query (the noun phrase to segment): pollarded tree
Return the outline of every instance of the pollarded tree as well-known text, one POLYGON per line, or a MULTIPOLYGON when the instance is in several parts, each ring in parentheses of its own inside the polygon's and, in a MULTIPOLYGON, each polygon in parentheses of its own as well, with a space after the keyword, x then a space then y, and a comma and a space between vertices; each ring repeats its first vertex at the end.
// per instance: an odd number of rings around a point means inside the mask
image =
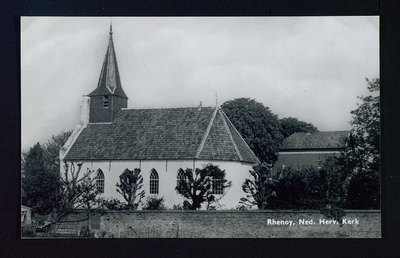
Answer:
POLYGON ((352 128, 350 135, 347 142, 347 147, 342 153, 341 160, 344 167, 350 176, 350 182, 348 187, 347 202, 346 207, 358 209, 374 208, 376 209, 380 208, 380 100, 379 96, 380 82, 379 78, 371 80, 366 79, 369 91, 375 92, 374 96, 370 95, 365 97, 357 97, 363 102, 356 110, 350 111, 354 118, 351 122, 352 128))
POLYGON ((247 98, 240 98, 225 102, 221 106, 224 112, 252 150, 261 162, 274 163, 277 159, 277 154, 280 143, 284 140, 280 127, 280 124, 277 115, 273 114, 268 107, 266 107, 261 103, 257 102, 253 99, 247 98))
POLYGON ((242 186, 243 191, 247 194, 246 198, 241 198, 240 203, 250 207, 257 205, 259 210, 264 210, 268 208, 268 199, 271 197, 276 197, 276 193, 275 189, 278 182, 277 177, 271 173, 271 165, 264 163, 252 167, 254 168, 248 172, 253 176, 253 180, 246 179, 242 186))
POLYGON ((145 197, 145 193, 144 190, 138 193, 136 192, 141 189, 143 185, 143 179, 140 174, 141 170, 137 168, 130 170, 127 168, 119 177, 121 182, 116 184, 117 188, 117 192, 121 194, 124 197, 128 204, 128 209, 137 209, 138 205, 141 201, 141 199, 145 197))
POLYGON ((177 185, 175 189, 183 196, 188 199, 191 200, 190 207, 191 210, 196 210, 200 208, 203 202, 207 202, 207 210, 210 203, 212 203, 216 201, 214 194, 223 194, 226 188, 230 188, 232 184, 231 181, 227 181, 225 178, 226 173, 217 166, 211 164, 207 164, 201 169, 196 168, 194 174, 192 169, 188 168, 183 172, 183 177, 179 180, 177 185))

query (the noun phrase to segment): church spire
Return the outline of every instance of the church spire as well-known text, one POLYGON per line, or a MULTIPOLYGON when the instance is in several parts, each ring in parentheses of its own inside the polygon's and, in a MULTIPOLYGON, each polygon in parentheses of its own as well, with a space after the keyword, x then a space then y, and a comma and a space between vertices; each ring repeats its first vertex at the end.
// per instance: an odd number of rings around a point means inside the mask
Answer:
POLYGON ((97 86, 95 90, 91 92, 88 96, 90 98, 89 102, 89 114, 86 114, 85 117, 89 116, 89 123, 106 122, 112 122, 118 112, 123 108, 127 108, 128 98, 123 90, 121 85, 117 62, 114 47, 112 33, 112 24, 110 24, 109 39, 108 45, 97 86))
POLYGON ((105 57, 103 63, 97 87, 94 91, 89 94, 89 96, 104 95, 113 95, 118 96, 124 98, 128 98, 124 92, 121 85, 116 56, 115 53, 112 34, 113 34, 112 29, 112 24, 110 24, 109 41, 105 57))

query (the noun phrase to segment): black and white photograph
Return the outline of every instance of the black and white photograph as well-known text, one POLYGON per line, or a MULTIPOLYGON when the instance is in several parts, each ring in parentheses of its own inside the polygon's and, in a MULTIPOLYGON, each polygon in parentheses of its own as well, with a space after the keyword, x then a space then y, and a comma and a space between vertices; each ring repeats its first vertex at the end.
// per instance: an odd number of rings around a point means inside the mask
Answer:
POLYGON ((21 134, 21 239, 42 238, 287 238, 381 238, 381 141, 380 118, 380 16, 170 17, 125 17, 21 16, 20 20, 21 134))

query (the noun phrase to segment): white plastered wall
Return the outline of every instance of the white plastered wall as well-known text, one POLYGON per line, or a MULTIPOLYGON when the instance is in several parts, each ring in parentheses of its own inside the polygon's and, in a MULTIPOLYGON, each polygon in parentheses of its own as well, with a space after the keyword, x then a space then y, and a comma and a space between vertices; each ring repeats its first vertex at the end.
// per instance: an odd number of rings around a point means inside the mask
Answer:
MULTIPOLYGON (((94 161, 78 161, 73 163, 83 162, 82 173, 89 169, 95 171, 99 169, 103 171, 105 180, 104 193, 100 196, 108 199, 115 198, 125 202, 124 198, 116 190, 116 185, 119 181, 119 177, 126 168, 132 170, 136 168, 140 168, 143 179, 143 190, 145 190, 146 197, 142 200, 144 203, 148 196, 164 197, 165 201, 164 203, 168 208, 172 208, 174 204, 182 204, 184 199, 175 189, 177 181, 177 175, 180 168, 184 169, 189 168, 201 168, 210 162, 214 165, 218 165, 220 169, 225 170, 227 180, 232 182, 232 188, 224 190, 227 192, 219 202, 223 209, 228 209, 235 208, 239 203, 241 197, 246 197, 242 189, 242 185, 246 178, 251 178, 248 171, 252 169, 252 164, 238 162, 220 161, 182 160, 153 160, 101 161, 94 161), (153 168, 157 171, 159 178, 159 195, 150 195, 149 187, 150 175, 153 168)), ((202 203, 202 209, 205 209, 207 203, 202 203)), ((215 195, 218 200, 219 195, 215 195)))

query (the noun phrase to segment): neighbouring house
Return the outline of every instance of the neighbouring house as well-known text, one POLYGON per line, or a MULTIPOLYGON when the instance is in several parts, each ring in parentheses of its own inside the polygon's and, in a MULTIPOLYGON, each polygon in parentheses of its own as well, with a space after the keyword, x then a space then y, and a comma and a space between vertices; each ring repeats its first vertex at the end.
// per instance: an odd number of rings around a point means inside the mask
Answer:
POLYGON ((140 168, 146 196, 164 197, 166 206, 172 208, 173 205, 181 204, 185 199, 174 189, 181 178, 181 170, 200 168, 209 163, 218 166, 226 172, 226 179, 232 181, 232 186, 224 192, 218 187, 214 187, 213 191, 217 199, 223 196, 219 203, 222 207, 233 208, 238 205, 241 197, 245 197, 242 187, 243 182, 250 176, 248 171, 259 161, 219 106, 213 107, 191 107, 140 109, 128 109, 128 98, 121 85, 113 42, 111 26, 108 46, 97 87, 94 91, 83 97, 83 103, 81 113, 81 121, 66 143, 60 151, 61 173, 63 172, 63 162, 83 163, 82 171, 89 169, 95 171, 96 184, 103 198, 117 198, 124 202, 123 197, 116 190, 119 177, 126 168, 131 169, 140 168))
POLYGON ((274 173, 275 172, 286 167, 298 168, 299 169, 304 166, 311 166, 320 167, 327 156, 339 156, 341 151, 345 149, 345 140, 349 135, 349 131, 324 131, 322 132, 316 132, 310 133, 300 132, 294 133, 283 142, 278 153, 278 159, 273 168, 274 173))

